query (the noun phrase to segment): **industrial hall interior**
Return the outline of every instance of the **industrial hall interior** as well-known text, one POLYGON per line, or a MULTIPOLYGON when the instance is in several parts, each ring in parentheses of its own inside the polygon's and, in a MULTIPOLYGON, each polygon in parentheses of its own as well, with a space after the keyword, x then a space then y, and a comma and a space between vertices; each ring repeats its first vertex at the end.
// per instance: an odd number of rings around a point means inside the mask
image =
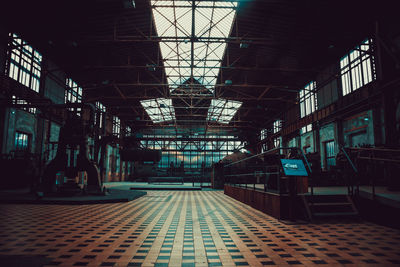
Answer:
POLYGON ((86 0, 52 1, 2 0, 0 8, 0 267, 76 266, 164 266, 195 267, 218 266, 400 266, 400 17, 396 1, 344 0, 86 0))

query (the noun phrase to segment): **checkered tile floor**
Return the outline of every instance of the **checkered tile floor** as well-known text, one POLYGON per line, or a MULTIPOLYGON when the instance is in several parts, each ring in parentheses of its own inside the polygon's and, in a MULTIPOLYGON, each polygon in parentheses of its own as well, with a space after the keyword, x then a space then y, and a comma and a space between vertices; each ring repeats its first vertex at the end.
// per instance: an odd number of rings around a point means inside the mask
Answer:
POLYGON ((123 203, 76 206, 60 205, 0 205, 0 256, 9 255, 18 255, 45 256, 49 258, 48 266, 221 266, 304 265, 308 266, 323 265, 381 266, 400 265, 400 231, 369 223, 287 225, 226 196, 220 191, 202 191, 168 192, 156 191, 131 202, 123 203))

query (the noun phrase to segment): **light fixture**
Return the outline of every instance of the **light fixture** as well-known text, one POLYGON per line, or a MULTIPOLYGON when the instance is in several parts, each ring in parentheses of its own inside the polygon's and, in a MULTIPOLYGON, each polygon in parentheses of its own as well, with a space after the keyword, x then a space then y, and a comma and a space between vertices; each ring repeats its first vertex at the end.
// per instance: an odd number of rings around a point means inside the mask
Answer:
POLYGON ((146 64, 146 67, 148 71, 155 71, 156 69, 156 64, 146 64))
POLYGON ((232 80, 225 80, 225 85, 232 85, 232 80))
POLYGON ((249 43, 247 42, 241 42, 240 44, 240 48, 244 49, 249 47, 249 43))

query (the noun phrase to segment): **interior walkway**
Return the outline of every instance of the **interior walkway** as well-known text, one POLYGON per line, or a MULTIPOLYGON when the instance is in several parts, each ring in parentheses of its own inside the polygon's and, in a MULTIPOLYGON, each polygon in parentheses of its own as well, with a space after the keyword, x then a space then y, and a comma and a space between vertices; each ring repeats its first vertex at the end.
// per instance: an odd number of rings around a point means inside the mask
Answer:
POLYGON ((395 266, 400 264, 400 231, 370 223, 315 224, 287 225, 230 198, 224 195, 222 191, 149 191, 148 195, 127 203, 83 205, 0 205, 0 266, 11 266, 17 262, 23 266, 199 266, 243 266, 278 265, 282 266, 302 264, 308 266, 322 265, 343 266, 395 266))

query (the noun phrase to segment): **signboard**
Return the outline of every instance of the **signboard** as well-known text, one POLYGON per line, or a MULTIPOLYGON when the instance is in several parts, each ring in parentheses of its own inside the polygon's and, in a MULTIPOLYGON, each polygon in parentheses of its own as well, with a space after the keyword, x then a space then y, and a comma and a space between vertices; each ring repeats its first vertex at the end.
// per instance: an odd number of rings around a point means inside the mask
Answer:
POLYGON ((288 176, 308 176, 307 170, 306 169, 302 160, 298 159, 281 159, 281 161, 285 175, 288 176))

